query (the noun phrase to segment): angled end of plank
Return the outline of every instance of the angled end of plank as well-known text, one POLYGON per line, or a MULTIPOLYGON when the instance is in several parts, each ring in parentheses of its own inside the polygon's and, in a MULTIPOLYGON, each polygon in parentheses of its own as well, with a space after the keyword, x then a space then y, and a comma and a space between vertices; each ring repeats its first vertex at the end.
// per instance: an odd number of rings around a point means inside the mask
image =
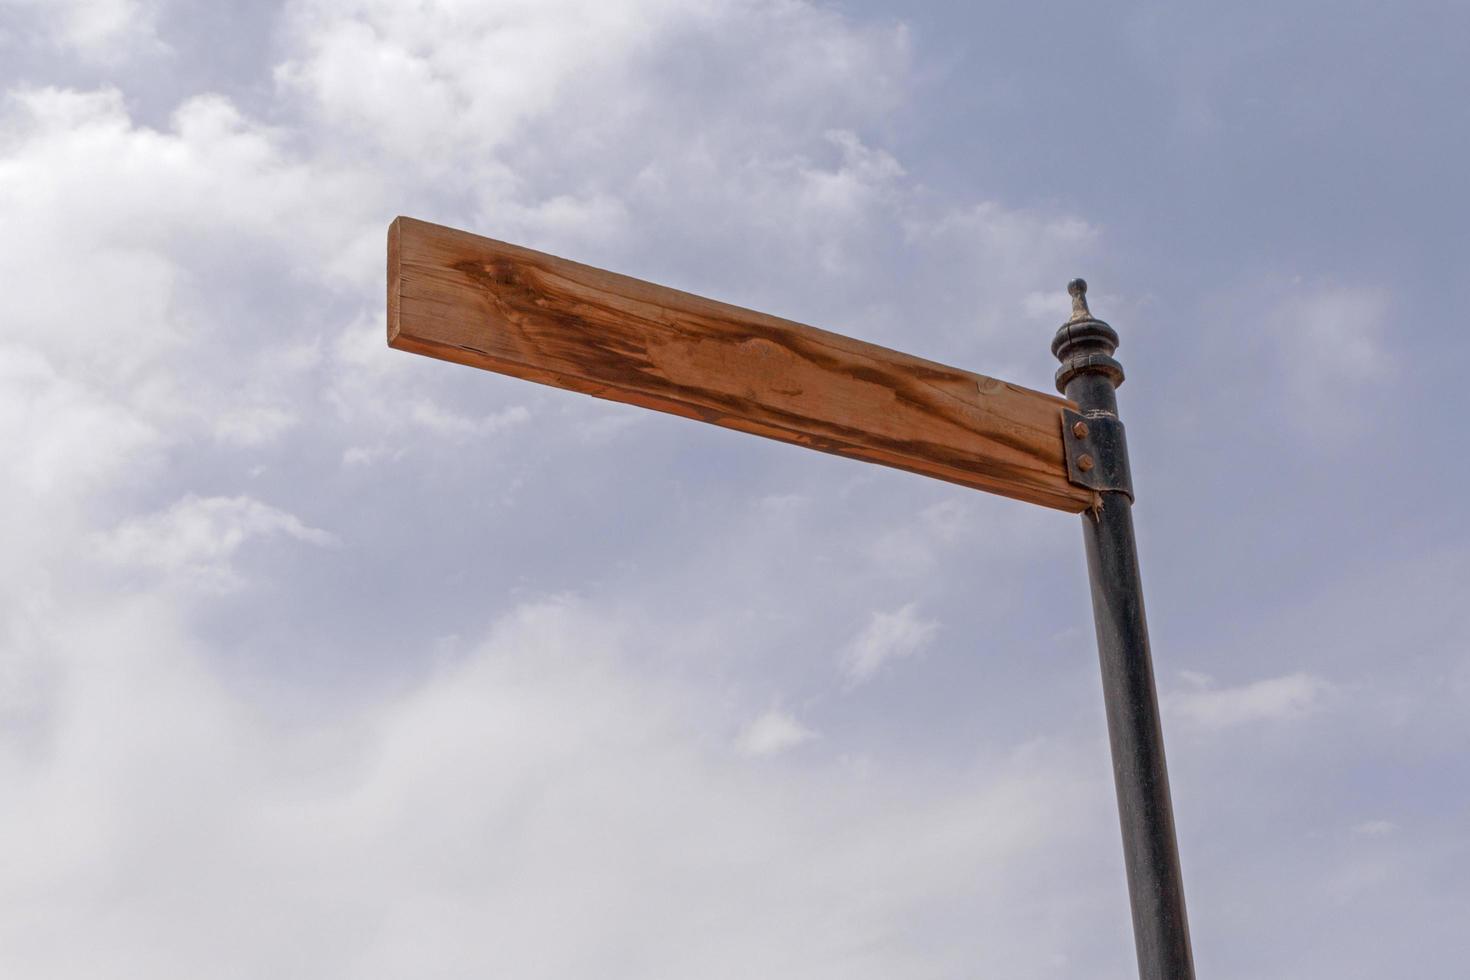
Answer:
POLYGON ((386 302, 387 342, 390 347, 394 347, 400 332, 401 261, 400 236, 400 225, 407 220, 402 216, 397 216, 389 225, 387 236, 386 302))

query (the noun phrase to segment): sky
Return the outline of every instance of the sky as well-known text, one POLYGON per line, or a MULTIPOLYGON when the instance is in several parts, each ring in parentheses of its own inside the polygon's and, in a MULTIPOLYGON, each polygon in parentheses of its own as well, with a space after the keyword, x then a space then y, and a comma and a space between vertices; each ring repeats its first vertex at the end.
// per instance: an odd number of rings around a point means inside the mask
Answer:
POLYGON ((1470 8, 1458 3, 995 4, 790 0, 275 0, 0 0, 0 446, 0 975, 29 978, 962 978, 1129 978, 1135 966, 1078 518, 954 486, 390 350, 384 344, 384 235, 395 214, 448 224, 1049 391, 1069 278, 1088 277, 1093 311, 1119 330, 1140 545, 1198 974, 1213 978, 1460 978, 1470 954, 1470 535, 1460 498, 1470 473, 1453 393, 1470 355, 1465 316, 1470 8))

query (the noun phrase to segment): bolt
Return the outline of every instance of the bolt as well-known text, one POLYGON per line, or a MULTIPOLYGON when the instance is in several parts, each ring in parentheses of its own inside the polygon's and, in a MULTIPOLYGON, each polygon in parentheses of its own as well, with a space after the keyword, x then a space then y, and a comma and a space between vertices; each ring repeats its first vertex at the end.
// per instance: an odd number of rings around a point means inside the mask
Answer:
POLYGON ((1077 466, 1080 471, 1085 472, 1090 471, 1094 465, 1094 460, 1089 454, 1082 454, 1077 461, 1077 466))
POLYGON ((1073 426, 1072 431, 1075 437, 1079 439, 1087 438, 1089 431, 1087 424, 1083 421, 1078 421, 1073 426))

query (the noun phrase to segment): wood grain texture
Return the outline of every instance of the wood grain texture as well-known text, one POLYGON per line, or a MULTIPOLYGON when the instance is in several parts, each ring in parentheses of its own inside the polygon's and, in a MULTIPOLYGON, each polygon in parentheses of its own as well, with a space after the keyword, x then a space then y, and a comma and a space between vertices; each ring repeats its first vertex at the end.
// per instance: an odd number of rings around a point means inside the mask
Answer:
POLYGON ((388 343, 392 347, 888 466, 1070 512, 1094 506, 1094 492, 1069 484, 1063 454, 1062 399, 786 320, 423 221, 400 216, 390 226, 388 240, 388 343))

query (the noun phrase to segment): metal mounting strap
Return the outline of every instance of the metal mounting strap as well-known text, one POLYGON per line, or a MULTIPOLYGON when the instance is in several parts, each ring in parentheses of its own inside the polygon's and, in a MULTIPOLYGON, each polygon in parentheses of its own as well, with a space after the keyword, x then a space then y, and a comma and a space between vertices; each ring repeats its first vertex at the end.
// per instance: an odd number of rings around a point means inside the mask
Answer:
POLYGON ((1134 497, 1123 423, 1115 416, 1106 414, 1084 415, 1068 409, 1063 409, 1063 435, 1069 482, 1098 491, 1115 491, 1125 493, 1132 502, 1134 497))

